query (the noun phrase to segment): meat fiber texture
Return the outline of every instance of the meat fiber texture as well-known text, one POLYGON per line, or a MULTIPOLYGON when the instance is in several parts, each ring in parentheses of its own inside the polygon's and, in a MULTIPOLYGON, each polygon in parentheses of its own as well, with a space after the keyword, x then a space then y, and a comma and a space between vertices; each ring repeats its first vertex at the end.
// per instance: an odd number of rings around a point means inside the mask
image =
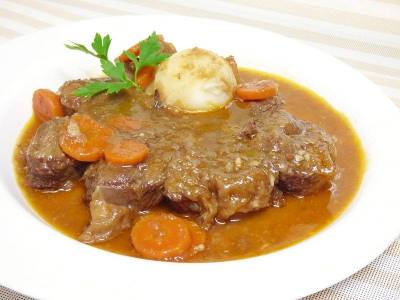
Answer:
POLYGON ((68 182, 71 179, 79 177, 80 164, 76 161, 66 155, 61 149, 58 143, 61 128, 68 122, 68 118, 57 118, 41 124, 31 141, 28 147, 25 155, 27 166, 27 180, 29 185, 34 188, 40 189, 55 190, 64 187, 68 182))
MULTIPOLYGON (((87 99, 74 96, 72 91, 89 81, 85 80, 67 81, 59 90, 64 109, 70 114, 77 112, 90 114, 101 119, 111 113, 116 105, 136 105, 130 110, 141 112, 135 115, 146 126, 131 132, 115 132, 115 138, 129 138, 147 144, 151 152, 147 160, 135 166, 121 166, 101 161, 91 164, 82 177, 86 187, 85 199, 89 204, 92 220, 80 238, 83 242, 93 243, 110 239, 130 225, 130 212, 147 210, 164 201, 176 210, 197 215, 200 224, 207 229, 217 220, 223 222, 240 213, 246 213, 274 206, 279 207, 284 205, 283 192, 301 196, 315 193, 324 188, 328 187, 336 172, 336 150, 333 137, 317 126, 297 119, 283 109, 281 100, 278 96, 270 100, 250 103, 245 110, 234 104, 229 107, 229 117, 223 118, 185 114, 177 115, 170 112, 155 100, 141 103, 138 97, 132 103, 129 97, 124 100, 117 95, 100 94, 90 100, 90 105, 84 104, 87 99)), ((79 177, 81 164, 64 154, 58 144, 60 129, 69 121, 67 117, 52 120, 42 124, 28 147, 26 154, 28 184, 37 189, 60 189, 71 179, 79 177)))
MULTIPOLYGON (((312 124, 297 119, 282 109, 282 103, 278 97, 272 100, 252 104, 243 121, 212 130, 200 137, 194 134, 192 124, 184 119, 169 119, 164 116, 152 119, 153 124, 128 135, 129 137, 149 145, 150 155, 146 161, 136 166, 118 166, 101 161, 90 166, 84 175, 84 180, 87 190, 86 199, 93 201, 93 193, 101 190, 101 203, 127 207, 134 210, 146 210, 164 200, 177 210, 197 214, 201 225, 207 229, 215 220, 224 221, 239 213, 246 213, 259 210, 267 207, 283 205, 282 192, 300 196, 315 193, 329 185, 335 174, 336 168, 335 162, 336 154, 334 139, 322 129, 312 124)), ((92 209, 92 224, 103 217, 92 209)), ((105 234, 100 228, 97 232, 100 241, 105 234)), ((161 113, 162 108, 153 108, 154 114, 161 113)))
MULTIPOLYGON (((100 78, 96 79, 80 79, 67 81, 59 88, 58 92, 60 96, 60 100, 63 108, 64 113, 69 116, 73 114, 78 111, 82 104, 86 103, 89 98, 80 96, 75 96, 73 92, 78 89, 89 83, 110 80, 105 78, 100 78)), ((105 93, 94 96, 97 97, 107 97, 105 93)))

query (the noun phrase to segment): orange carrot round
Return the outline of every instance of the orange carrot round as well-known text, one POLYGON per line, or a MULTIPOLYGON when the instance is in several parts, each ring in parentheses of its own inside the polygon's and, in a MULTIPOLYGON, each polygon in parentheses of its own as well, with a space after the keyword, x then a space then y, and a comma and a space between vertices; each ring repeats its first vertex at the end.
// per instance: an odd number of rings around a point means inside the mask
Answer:
POLYGON ((278 92, 278 85, 274 81, 270 80, 261 80, 259 81, 242 83, 237 86, 235 93, 236 98, 238 98, 244 101, 263 100, 276 96, 278 92))
POLYGON ((155 67, 149 66, 147 66, 143 68, 138 72, 137 81, 137 82, 139 85, 143 90, 154 80, 155 76, 155 67))
POLYGON ((136 250, 142 255, 147 258, 162 260, 168 260, 181 255, 191 246, 191 235, 187 223, 182 219, 171 214, 163 213, 153 213, 141 218, 133 227, 131 233, 132 242, 136 250))
POLYGON ((206 232, 202 229, 194 222, 189 220, 185 220, 188 226, 191 236, 191 244, 188 250, 180 256, 184 260, 185 260, 195 255, 200 252, 205 250, 206 234, 206 232))
MULTIPOLYGON (((139 55, 140 49, 140 45, 138 44, 133 45, 135 46, 130 47, 127 51, 137 56, 139 55)), ((130 61, 130 60, 123 52, 118 58, 121 62, 125 63, 130 61)))
POLYGON ((95 143, 91 142, 82 142, 76 139, 72 138, 68 136, 64 136, 61 141, 60 145, 64 153, 79 161, 89 162, 93 162, 99 160, 103 157, 104 150, 95 143))
POLYGON ((66 154, 79 161, 91 162, 96 161, 102 158, 104 154, 104 150, 107 144, 107 142, 112 133, 112 130, 102 125, 88 115, 84 115, 74 114, 71 118, 67 126, 61 135, 59 144, 61 148, 66 154))
POLYGON ((56 117, 60 117, 64 116, 64 114, 60 99, 60 96, 50 90, 46 89, 39 89, 34 92, 32 100, 33 108, 34 113, 38 119, 44 122, 52 119, 56 117))
POLYGON ((149 153, 149 149, 145 144, 137 142, 133 140, 124 139, 117 142, 108 144, 104 152, 106 160, 112 163, 124 165, 133 165, 141 162, 145 160, 149 153))

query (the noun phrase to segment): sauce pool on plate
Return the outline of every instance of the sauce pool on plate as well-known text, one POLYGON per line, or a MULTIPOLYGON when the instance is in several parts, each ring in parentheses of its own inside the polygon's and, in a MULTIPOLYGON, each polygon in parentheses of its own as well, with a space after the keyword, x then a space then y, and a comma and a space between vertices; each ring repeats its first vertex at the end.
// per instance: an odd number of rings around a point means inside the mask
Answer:
MULTIPOLYGON (((339 216, 355 196, 363 176, 365 160, 361 144, 355 132, 345 117, 336 111, 317 95, 309 90, 281 77, 247 69, 241 69, 240 74, 243 81, 250 81, 254 79, 274 79, 279 85, 279 92, 284 100, 284 109, 295 117, 315 124, 334 136, 336 141, 337 156, 336 160, 337 174, 330 189, 302 197, 295 197, 284 194, 285 204, 281 209, 272 207, 246 214, 233 216, 230 221, 212 225, 208 231, 204 250, 188 261, 198 262, 221 261, 255 256, 272 252, 297 243, 316 233, 329 224, 339 216)), ((18 183, 28 202, 36 213, 49 224, 63 233, 75 239, 79 237, 90 218, 88 206, 83 200, 85 189, 81 182, 76 181, 70 190, 46 193, 30 188, 26 183, 26 163, 23 154, 40 123, 33 117, 24 128, 14 154, 14 163, 18 183)), ((125 255, 141 257, 132 245, 129 228, 120 235, 108 241, 95 244, 98 248, 125 255)), ((207 118, 214 117, 216 120, 214 126, 231 116, 241 104, 234 102, 230 108, 223 111, 207 113, 207 118)), ((115 107, 120 113, 128 114, 136 108, 130 104, 132 100, 128 96, 115 107)), ((98 115, 104 114, 105 108, 100 108, 96 111, 88 105, 87 110, 98 115)), ((152 211, 171 211, 164 204, 152 211)), ((193 218, 188 214, 186 218, 193 218)))

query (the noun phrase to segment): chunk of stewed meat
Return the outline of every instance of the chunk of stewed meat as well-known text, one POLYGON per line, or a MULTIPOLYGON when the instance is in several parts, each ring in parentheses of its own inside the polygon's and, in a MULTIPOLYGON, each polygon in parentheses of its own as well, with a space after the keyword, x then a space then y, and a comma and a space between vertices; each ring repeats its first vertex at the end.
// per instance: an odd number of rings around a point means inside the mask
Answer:
POLYGON ((226 220, 238 213, 246 213, 259 210, 264 208, 279 205, 274 201, 279 201, 273 193, 275 183, 277 174, 272 166, 264 167, 247 165, 241 168, 242 169, 228 177, 224 174, 214 175, 210 183, 212 188, 217 196, 218 202, 218 212, 216 216, 218 220, 226 220))
POLYGON ((101 161, 90 166, 84 174, 83 178, 85 183, 86 189, 85 199, 90 202, 93 198, 93 193, 97 190, 102 193, 103 200, 109 203, 120 205, 132 206, 133 209, 139 211, 148 209, 158 204, 162 199, 161 189, 164 179, 162 170, 157 170, 158 166, 155 164, 148 167, 143 165, 135 166, 121 166, 101 161))
POLYGON ((187 157, 183 155, 178 156, 170 162, 166 171, 166 179, 164 185, 164 195, 172 202, 172 206, 183 211, 193 212, 199 214, 202 224, 206 227, 213 223, 218 210, 218 205, 216 195, 209 189, 209 177, 208 170, 201 169, 196 163, 196 160, 192 157, 187 157))
MULTIPOLYGON (((140 113, 136 117, 147 124, 134 130, 114 133, 125 138, 137 140, 149 146, 150 153, 146 161, 135 166, 120 166, 101 161, 90 166, 84 175, 84 180, 87 191, 85 197, 88 202, 92 203, 96 191, 102 195, 102 200, 109 204, 127 207, 137 211, 150 209, 164 199, 176 210, 198 215, 200 224, 206 228, 210 226, 216 221, 226 221, 237 214, 246 213, 269 207, 280 207, 284 205, 283 191, 300 196, 316 192, 331 182, 335 172, 335 148, 333 138, 320 128, 309 123, 298 120, 282 109, 282 99, 278 96, 262 102, 247 103, 245 109, 238 104, 234 109, 234 113, 223 121, 196 115, 192 116, 172 114, 162 107, 142 105, 140 98, 134 99, 140 106, 140 113), (242 110, 239 118, 237 110, 242 110)), ((107 106, 113 99, 111 95, 102 105, 107 106)), ((80 110, 90 109, 89 104, 80 110)))
POLYGON ((275 167, 279 174, 278 187, 282 190, 299 196, 311 194, 317 192, 328 185, 335 175, 336 167, 336 151, 334 138, 322 129, 315 125, 297 119, 285 111, 280 109, 276 110, 270 110, 268 106, 263 110, 264 105, 254 107, 254 119, 250 121, 245 126, 242 132, 243 136, 251 140, 255 147, 259 147, 266 152, 266 157, 275 167))
POLYGON ((66 115, 71 115, 76 112, 77 112, 82 103, 86 102, 88 98, 86 97, 75 96, 74 93, 77 89, 82 87, 91 81, 87 80, 84 80, 78 79, 80 80, 73 80, 65 82, 59 89, 58 93, 59 91, 62 106, 66 115))
POLYGON ((56 118, 40 125, 35 135, 32 139, 26 151, 27 177, 27 182, 31 187, 39 189, 58 189, 64 187, 69 180, 78 177, 81 165, 76 161, 64 154, 58 144, 60 132, 67 122, 67 118, 56 118))
POLYGON ((162 53, 169 54, 173 54, 177 52, 175 47, 172 43, 165 41, 164 36, 160 34, 158 35, 157 35, 159 42, 161 46, 160 52, 162 53))
POLYGON ((333 138, 320 128, 314 125, 297 120, 297 127, 301 129, 300 133, 291 135, 288 137, 282 137, 283 142, 278 144, 281 148, 282 156, 285 160, 281 159, 281 163, 277 164, 279 172, 279 186, 282 190, 299 196, 313 194, 328 186, 335 174, 336 168, 335 162, 336 156, 336 150, 333 138))
POLYGON ((113 204, 105 200, 107 197, 100 188, 97 188, 92 195, 92 199, 89 205, 90 210, 91 220, 89 224, 79 238, 80 241, 91 244, 106 241, 120 234, 124 230, 131 226, 130 210, 129 206, 113 204))
MULTIPOLYGON (((103 81, 107 81, 111 79, 105 78, 96 78, 94 79, 82 79, 67 81, 59 88, 58 92, 60 95, 61 104, 62 104, 65 115, 71 115, 79 110, 82 105, 87 102, 89 98, 87 97, 77 96, 73 93, 78 89, 84 86, 89 83, 103 81)), ((103 93, 101 93, 91 98, 91 100, 99 98, 106 98, 109 96, 103 93)))
POLYGON ((272 206, 280 206, 281 193, 275 192, 274 188, 278 175, 272 164, 266 161, 255 166, 254 162, 242 161, 240 157, 232 160, 232 166, 228 168, 229 157, 225 160, 213 161, 208 157, 199 158, 194 155, 185 155, 171 161, 168 166, 166 180, 164 186, 164 195, 171 201, 171 205, 178 210, 198 213, 204 227, 208 227, 214 220, 225 221, 236 214, 249 212, 272 206))

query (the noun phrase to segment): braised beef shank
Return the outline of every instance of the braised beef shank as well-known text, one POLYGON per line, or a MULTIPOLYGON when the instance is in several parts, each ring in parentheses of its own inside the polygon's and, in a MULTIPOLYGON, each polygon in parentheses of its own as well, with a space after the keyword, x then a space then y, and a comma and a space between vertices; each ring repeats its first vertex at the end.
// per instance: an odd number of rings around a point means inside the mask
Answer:
MULTIPOLYGON (((147 210, 164 201, 177 211, 195 213, 204 227, 209 227, 215 220, 224 221, 239 213, 247 213, 269 207, 280 207, 285 203, 282 196, 284 192, 299 196, 315 193, 329 185, 335 174, 336 149, 333 137, 317 126, 297 119, 283 109, 282 100, 278 97, 265 101, 246 103, 235 102, 227 109, 212 113, 192 115, 172 112, 162 106, 153 98, 143 95, 124 93, 123 96, 102 94, 89 101, 72 95, 73 91, 87 81, 68 81, 60 89, 63 105, 71 112, 87 113, 102 123, 117 114, 127 114, 143 123, 142 127, 128 132, 115 130, 114 138, 130 138, 146 144, 150 150, 149 158, 136 166, 121 166, 101 161, 91 164, 84 173, 83 179, 86 189, 85 200, 90 203, 91 222, 82 235, 81 240, 90 243, 109 239, 128 227, 130 211, 147 210)), ((62 152, 58 145, 59 128, 67 119, 63 118, 44 123, 38 130, 27 151, 28 179, 31 186, 39 189, 56 188, 70 178, 76 176, 77 163, 62 152)))
POLYGON ((178 116, 155 106, 151 108, 145 107, 139 117, 150 125, 129 133, 120 133, 124 138, 128 137, 146 143, 150 149, 150 158, 136 166, 124 167, 102 162, 95 163, 86 171, 84 178, 87 189, 86 199, 90 199, 97 187, 103 189, 106 202, 122 205, 130 205, 137 210, 149 209, 164 199, 174 208, 180 211, 198 214, 202 224, 207 227, 217 219, 223 222, 236 214, 254 211, 267 207, 283 205, 282 191, 301 196, 316 192, 329 184, 335 173, 335 160, 336 154, 333 138, 320 128, 307 122, 298 120, 282 109, 282 103, 278 97, 269 101, 250 104, 246 109, 232 108, 231 117, 223 122, 200 116, 178 116))

